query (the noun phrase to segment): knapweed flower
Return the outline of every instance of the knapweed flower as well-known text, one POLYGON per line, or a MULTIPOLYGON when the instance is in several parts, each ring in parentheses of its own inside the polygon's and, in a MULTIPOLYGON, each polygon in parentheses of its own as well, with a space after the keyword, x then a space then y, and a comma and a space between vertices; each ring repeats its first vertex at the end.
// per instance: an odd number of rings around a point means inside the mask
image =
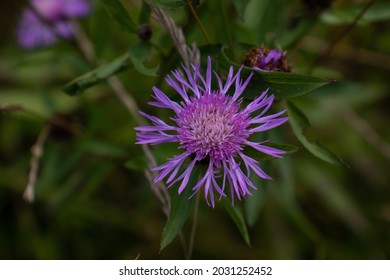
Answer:
POLYGON ((264 71, 271 71, 288 72, 292 71, 287 62, 285 54, 281 51, 274 49, 270 49, 262 46, 260 47, 251 49, 246 56, 244 63, 244 65, 258 69, 264 71))
POLYGON ((215 193, 222 199, 229 191, 232 201, 236 198, 240 199, 251 194, 250 189, 257 189, 249 178, 251 172, 255 172, 260 178, 271 179, 258 165, 257 161, 244 153, 244 147, 248 146, 262 153, 278 158, 285 152, 250 140, 252 134, 269 130, 278 126, 287 121, 288 117, 280 117, 285 111, 280 112, 270 115, 265 115, 272 105, 274 99, 273 95, 267 96, 267 90, 247 105, 243 106, 241 96, 252 77, 253 73, 244 81, 239 77, 242 68, 234 75, 232 66, 224 83, 214 71, 219 87, 212 89, 212 70, 211 61, 209 57, 205 77, 200 72, 200 65, 194 66, 190 69, 183 68, 185 75, 181 74, 178 70, 172 71, 172 76, 166 78, 167 83, 180 95, 183 101, 179 103, 168 98, 160 89, 153 87, 155 101, 148 103, 156 107, 169 109, 173 111, 172 124, 167 123, 157 117, 141 112, 141 114, 152 122, 153 126, 146 126, 136 127, 138 144, 154 144, 177 142, 182 153, 173 157, 163 164, 152 169, 160 172, 154 182, 160 181, 167 177, 168 187, 180 182, 178 189, 179 194, 187 187, 191 187, 195 194, 203 189, 207 204, 215 205, 215 193), (196 164, 204 167, 204 172, 195 185, 187 185, 196 164), (184 171, 180 172, 181 167, 188 161, 184 171))
POLYGON ((60 37, 69 39, 72 38, 74 32, 69 22, 69 18, 77 18, 85 16, 89 13, 91 8, 88 0, 30 0, 30 4, 33 9, 27 8, 23 11, 17 30, 17 38, 20 45, 25 48, 30 49, 53 44, 58 41, 60 37))

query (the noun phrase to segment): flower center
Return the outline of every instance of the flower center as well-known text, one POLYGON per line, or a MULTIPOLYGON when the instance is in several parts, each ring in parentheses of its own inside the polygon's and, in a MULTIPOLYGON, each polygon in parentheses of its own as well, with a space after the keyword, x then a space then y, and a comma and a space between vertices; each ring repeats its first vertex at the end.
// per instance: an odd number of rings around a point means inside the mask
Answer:
POLYGON ((239 103, 232 101, 230 96, 223 95, 217 92, 214 92, 197 98, 195 97, 191 98, 190 103, 186 104, 181 112, 178 113, 176 121, 180 129, 178 135, 181 146, 191 153, 195 154, 199 160, 209 157, 215 160, 226 160, 240 150, 243 143, 249 135, 246 129, 249 125, 248 114, 239 111, 239 103))

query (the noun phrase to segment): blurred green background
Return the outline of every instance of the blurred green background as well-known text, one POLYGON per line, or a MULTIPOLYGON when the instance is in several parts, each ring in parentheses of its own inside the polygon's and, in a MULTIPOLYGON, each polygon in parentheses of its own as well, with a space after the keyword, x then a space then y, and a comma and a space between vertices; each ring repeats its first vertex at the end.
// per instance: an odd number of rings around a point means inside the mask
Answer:
MULTIPOLYGON (((93 68, 69 42, 61 42, 51 47, 27 51, 16 45, 15 30, 23 3, 16 1, 1 1, 0 6, 0 25, 3 37, 0 43, 0 238, 0 259, 136 259, 180 259, 184 257, 179 238, 159 253, 159 245, 166 218, 139 165, 143 160, 142 150, 135 143, 135 121, 105 83, 101 83, 74 97, 68 96, 62 89, 65 84, 93 68), (47 123, 51 124, 49 134, 45 142, 36 184, 36 201, 31 205, 23 199, 23 193, 29 180, 31 149, 47 123)), ((271 162, 269 172, 275 180, 262 186, 258 200, 258 220, 248 228, 252 246, 247 245, 223 207, 209 208, 201 199, 198 225, 193 255, 193 259, 387 259, 390 255, 390 35, 390 2, 376 0, 354 28, 342 37, 330 55, 315 66, 311 74, 336 81, 294 101, 309 118, 312 126, 306 133, 311 139, 318 139, 343 159, 349 167, 333 166, 316 158, 303 148, 294 154, 271 162)), ((212 42, 233 46, 238 42, 258 46, 262 44, 286 50, 288 60, 295 72, 308 73, 309 67, 343 29, 350 24, 367 1, 307 1, 258 0, 244 1, 201 1, 196 10, 212 42)), ((169 36, 151 19, 153 49, 145 64, 148 69, 159 65, 158 77, 146 76, 131 67, 118 75, 142 110, 167 118, 164 111, 155 110, 148 105, 153 84, 170 91, 163 79, 168 72, 179 65, 180 59, 173 47, 169 36)), ((98 1, 93 1, 94 9, 90 16, 80 21, 94 46, 99 61, 109 61, 127 52, 130 46, 140 41, 138 36, 120 30, 98 1)), ((207 43, 187 6, 173 7, 167 11, 183 29, 188 42, 203 46, 207 43)), ((175 154, 175 147, 167 146, 152 147, 159 164, 175 154)), ((289 125, 285 125, 277 131, 284 143, 302 146, 296 139, 289 125)), ((137 22, 143 1, 121 1, 133 19, 137 22)), ((183 229, 184 235, 189 236, 191 218, 183 229)), ((176 1, 159 1, 166 4, 176 1)))

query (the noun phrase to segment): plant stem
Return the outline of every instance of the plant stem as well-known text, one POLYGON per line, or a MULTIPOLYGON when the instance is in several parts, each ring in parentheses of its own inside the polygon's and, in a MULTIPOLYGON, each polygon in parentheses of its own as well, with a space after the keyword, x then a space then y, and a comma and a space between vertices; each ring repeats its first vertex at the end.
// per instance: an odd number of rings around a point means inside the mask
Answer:
POLYGON ((37 175, 39 171, 39 161, 43 154, 43 147, 48 137, 50 130, 50 124, 48 124, 42 129, 37 139, 36 143, 32 146, 31 151, 32 153, 32 157, 30 161, 30 167, 29 178, 28 183, 23 195, 24 199, 31 203, 34 202, 35 196, 35 188, 37 177, 37 175))
POLYGON ((192 257, 193 250, 195 238, 196 230, 198 221, 199 203, 200 197, 199 192, 196 196, 195 206, 193 220, 190 236, 187 254, 186 257, 187 260, 191 259, 192 257))
POLYGON ((200 28, 202 33, 206 40, 208 44, 211 44, 211 41, 209 36, 207 32, 199 18, 195 10, 192 5, 191 0, 188 0, 187 3, 190 10, 192 14, 200 28))

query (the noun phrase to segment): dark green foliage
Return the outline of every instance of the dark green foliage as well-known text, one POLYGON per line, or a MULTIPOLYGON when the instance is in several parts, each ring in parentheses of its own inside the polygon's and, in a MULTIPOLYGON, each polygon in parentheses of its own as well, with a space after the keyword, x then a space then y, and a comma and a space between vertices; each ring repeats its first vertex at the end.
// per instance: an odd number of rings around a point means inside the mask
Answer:
MULTIPOLYGON (((330 7, 310 9, 302 3, 311 1, 192 1, 192 5, 210 38, 208 43, 189 9, 187 1, 155 1, 155 4, 164 9, 183 30, 188 43, 195 43, 200 47, 202 66, 211 55, 215 71, 225 79, 230 66, 239 69, 249 49, 264 44, 270 48, 283 48, 293 73, 262 72, 244 66, 241 78, 246 79, 253 71, 253 77, 244 95, 243 106, 267 89, 276 96, 275 111, 286 109, 289 122, 255 140, 286 151, 283 159, 274 160, 252 149, 245 149, 274 180, 265 180, 251 175, 251 180, 257 188, 251 197, 241 201, 217 200, 215 209, 206 205, 202 191, 199 198, 198 218, 193 259, 386 259, 390 258, 389 165, 390 158, 389 99, 389 6, 388 1, 376 1, 349 32, 334 47, 333 51, 313 66, 313 62, 323 55, 340 30, 352 23, 364 6, 336 0, 330 7)), ((180 100, 163 79, 182 62, 167 32, 156 23, 146 1, 94 0, 94 12, 80 23, 96 52, 96 61, 90 63, 81 55, 74 42, 62 41, 51 47, 28 51, 16 47, 11 34, 1 42, 0 87, 0 259, 184 259, 180 234, 187 246, 194 219, 195 196, 190 199, 191 186, 178 196, 176 183, 169 190, 172 211, 167 218, 145 175, 148 163, 141 146, 136 144, 134 127, 140 126, 106 82, 107 78, 117 75, 127 92, 137 103, 140 110, 156 115, 169 123, 170 112, 149 106, 153 86, 160 87, 171 99, 180 100), (50 132, 43 146, 35 188, 36 201, 31 205, 23 199, 23 193, 29 179, 31 149, 44 127, 50 127, 50 132), (141 27, 145 24, 146 36, 140 36, 141 27)), ((183 151, 175 145, 158 145, 150 148, 159 164, 183 151)), ((19 9, 15 1, 0 12, 9 35, 17 23, 16 13, 8 14, 19 9)), ((193 186, 199 175, 192 174, 193 186)))

